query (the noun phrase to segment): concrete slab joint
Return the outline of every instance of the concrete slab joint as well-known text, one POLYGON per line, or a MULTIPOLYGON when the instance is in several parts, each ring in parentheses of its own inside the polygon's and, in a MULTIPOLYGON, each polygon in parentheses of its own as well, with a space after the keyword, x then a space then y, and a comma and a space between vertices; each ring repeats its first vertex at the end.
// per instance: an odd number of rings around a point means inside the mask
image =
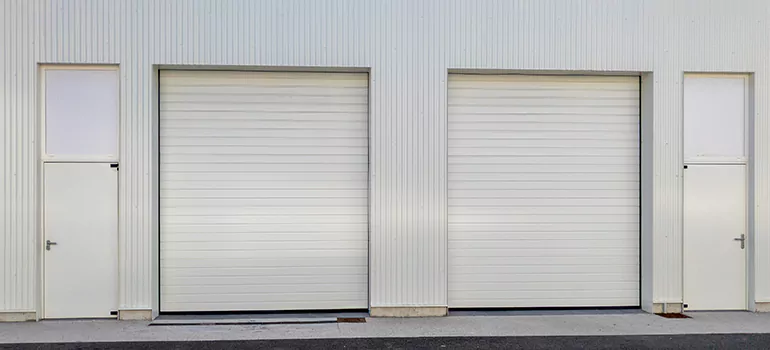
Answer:
POLYGON ((0 312, 0 322, 17 322, 36 321, 36 312, 0 312))
POLYGON ((370 316, 373 317, 437 317, 446 316, 448 313, 448 307, 440 307, 372 307, 370 310, 370 316))
POLYGON ((135 321, 149 321, 153 319, 152 314, 152 310, 149 309, 145 310, 118 310, 118 320, 135 321))

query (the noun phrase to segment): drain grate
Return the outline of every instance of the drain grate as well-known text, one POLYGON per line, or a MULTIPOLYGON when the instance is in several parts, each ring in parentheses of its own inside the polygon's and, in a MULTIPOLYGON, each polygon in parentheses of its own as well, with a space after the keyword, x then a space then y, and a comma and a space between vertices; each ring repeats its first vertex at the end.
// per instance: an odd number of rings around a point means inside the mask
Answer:
POLYGON ((655 314, 657 315, 665 318, 676 319, 687 319, 691 318, 691 317, 681 313, 658 313, 660 314, 655 314))

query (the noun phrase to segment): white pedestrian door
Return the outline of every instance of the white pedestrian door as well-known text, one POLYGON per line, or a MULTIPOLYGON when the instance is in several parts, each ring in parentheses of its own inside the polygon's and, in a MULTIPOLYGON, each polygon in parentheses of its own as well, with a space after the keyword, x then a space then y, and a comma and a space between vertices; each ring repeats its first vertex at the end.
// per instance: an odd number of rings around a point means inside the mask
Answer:
POLYGON ((746 172, 745 165, 689 165, 685 171, 684 180, 684 302, 687 306, 687 310, 739 310, 746 309, 746 201, 746 172))
POLYGON ((108 163, 47 163, 44 170, 45 176, 45 236, 43 241, 45 252, 45 318, 110 317, 117 306, 117 170, 108 163))
POLYGON ((44 262, 43 279, 43 318, 86 318, 111 317, 118 307, 118 126, 118 72, 116 67, 74 66, 45 66, 42 72, 43 92, 41 110, 43 118, 42 187, 42 239, 40 243, 44 262))
POLYGON ((747 275, 746 266, 749 237, 747 214, 748 200, 747 192, 748 164, 746 136, 746 124, 748 107, 748 80, 746 76, 736 75, 717 75, 687 74, 684 81, 684 160, 683 191, 683 303, 686 310, 747 310, 747 275))

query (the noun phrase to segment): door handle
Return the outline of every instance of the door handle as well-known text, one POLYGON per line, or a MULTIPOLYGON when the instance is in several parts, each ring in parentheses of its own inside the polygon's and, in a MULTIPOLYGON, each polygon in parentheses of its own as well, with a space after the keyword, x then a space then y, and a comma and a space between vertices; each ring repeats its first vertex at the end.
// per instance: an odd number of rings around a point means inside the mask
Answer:
POLYGON ((46 240, 46 250, 51 250, 51 246, 53 245, 57 245, 57 242, 49 241, 51 240, 46 240))
POLYGON ((741 234, 741 236, 733 239, 736 241, 740 241, 741 243, 741 249, 745 249, 745 234, 741 234))

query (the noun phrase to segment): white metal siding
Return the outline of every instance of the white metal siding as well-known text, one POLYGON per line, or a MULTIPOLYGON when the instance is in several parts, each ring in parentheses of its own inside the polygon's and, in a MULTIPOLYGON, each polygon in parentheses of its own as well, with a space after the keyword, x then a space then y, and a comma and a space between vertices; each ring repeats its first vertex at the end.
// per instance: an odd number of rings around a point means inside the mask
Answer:
POLYGON ((279 310, 367 308, 368 179, 367 74, 162 71, 160 77, 160 220, 161 254, 161 311, 279 310))
POLYGON ((449 307, 544 307, 639 306, 639 77, 623 77, 485 75, 449 75, 448 147, 449 257, 449 307))
POLYGON ((146 0, 98 1, 0 0, 0 88, 0 234, 0 309, 35 311, 39 292, 38 191, 38 63, 120 64, 120 275, 120 309, 149 309, 157 302, 157 224, 157 162, 153 143, 157 136, 155 67, 167 65, 273 67, 361 67, 370 68, 371 199, 371 306, 446 305, 446 206, 446 77, 449 69, 644 72, 649 81, 644 112, 646 119, 646 197, 650 210, 645 211, 643 264, 649 273, 645 275, 646 307, 653 302, 682 302, 682 184, 682 72, 752 72, 753 124, 751 208, 757 209, 750 219, 755 233, 755 300, 770 302, 770 213, 770 111, 770 39, 770 2, 765 0, 681 0, 607 0, 585 1, 541 0, 428 0, 160 1, 146 0))

